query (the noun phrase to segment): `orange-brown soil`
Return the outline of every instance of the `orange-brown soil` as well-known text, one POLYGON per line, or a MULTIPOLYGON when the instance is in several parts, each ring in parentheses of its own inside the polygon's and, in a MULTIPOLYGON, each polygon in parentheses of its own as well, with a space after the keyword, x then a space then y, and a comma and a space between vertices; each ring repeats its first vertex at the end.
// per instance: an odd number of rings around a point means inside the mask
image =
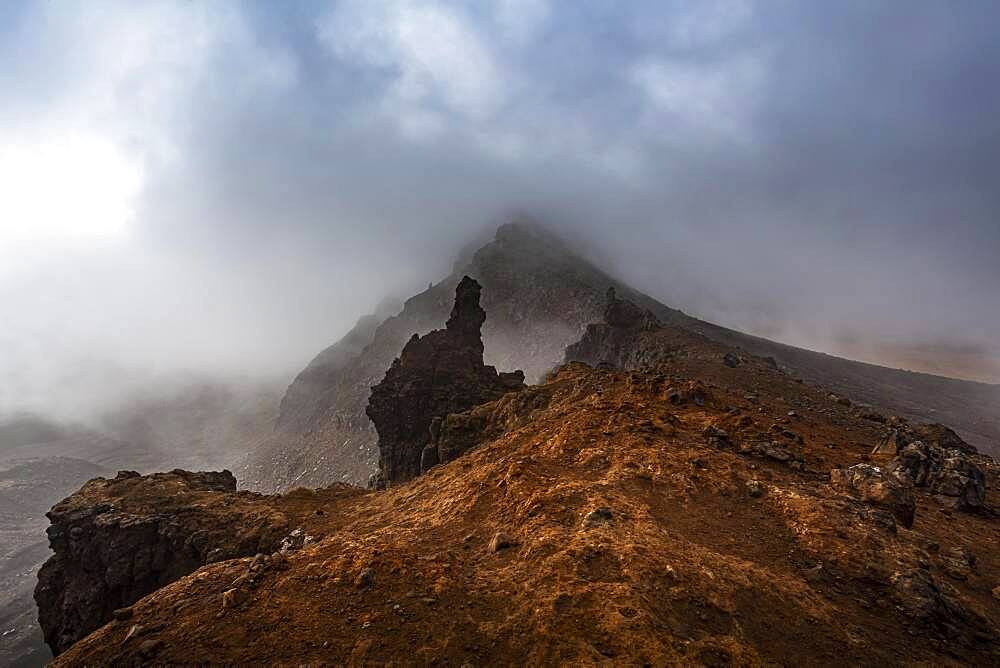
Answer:
MULTIPOLYGON (((351 489, 300 490, 252 501, 273 507, 317 539, 263 570, 241 597, 223 598, 252 563, 250 557, 209 564, 138 601, 129 619, 109 622, 55 659, 55 666, 170 663, 322 665, 329 664, 463 665, 614 664, 796 665, 993 664, 1000 662, 1000 603, 993 592, 1000 582, 1000 522, 990 509, 975 515, 945 508, 919 490, 913 529, 873 521, 867 506, 830 488, 829 470, 866 461, 886 426, 749 356, 734 369, 720 362, 727 349, 679 330, 665 329, 655 335, 681 352, 652 368, 624 373, 569 363, 538 385, 474 409, 490 438, 469 453, 400 486, 377 492, 351 489), (783 462, 750 447, 774 441, 783 462), (705 428, 715 426, 729 435, 722 441, 705 428), (505 534, 513 545, 497 547, 496 534, 505 534), (976 559, 959 558, 963 548, 976 559)), ((997 468, 983 458, 990 496, 998 493, 997 468)), ((235 493, 205 492, 203 503, 226 503, 235 493)))

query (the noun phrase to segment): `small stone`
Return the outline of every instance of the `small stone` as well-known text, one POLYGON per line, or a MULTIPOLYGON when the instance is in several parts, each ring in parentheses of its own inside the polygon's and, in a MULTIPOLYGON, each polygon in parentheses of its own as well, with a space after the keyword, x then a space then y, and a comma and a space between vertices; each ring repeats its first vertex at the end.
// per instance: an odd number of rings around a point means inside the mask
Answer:
POLYGON ((975 555, 965 548, 959 547, 955 547, 942 552, 941 554, 943 569, 948 576, 958 580, 967 580, 974 570, 977 562, 975 555))
POLYGON ((728 352, 723 358, 723 364, 728 367, 733 368, 739 366, 740 362, 739 358, 732 352, 728 352))
POLYGON ((601 507, 589 512, 584 518, 583 523, 587 526, 593 526, 611 521, 613 518, 613 513, 608 507, 601 507))
POLYGON ((758 498, 762 496, 765 490, 764 485, 758 480, 754 479, 747 482, 746 485, 749 496, 753 498, 758 498))
POLYGON ((204 563, 208 564, 226 560, 229 556, 224 548, 214 548, 207 553, 204 559, 204 563))
POLYGON ((224 591, 222 595, 222 606, 223 610, 237 607, 246 601, 250 597, 244 589, 232 588, 231 589, 224 591))
POLYGON ((703 434, 706 438, 708 442, 716 447, 723 448, 728 447, 731 445, 728 432, 720 428, 713 426, 709 426, 704 429, 703 434))
POLYGON ((137 624, 132 626, 126 635, 122 642, 123 643, 138 635, 142 630, 142 626, 137 624))
POLYGON ((821 563, 811 568, 803 570, 803 576, 806 581, 812 584, 818 584, 822 583, 824 576, 824 569, 821 563))
POLYGON ((132 618, 134 610, 130 607, 115 609, 112 614, 114 619, 118 621, 125 621, 132 618))
POLYGON ((161 651, 165 644, 163 640, 159 639, 150 639, 141 643, 138 648, 138 652, 141 657, 148 659, 156 655, 160 651, 161 651))
POLYGON ((374 585, 374 570, 370 567, 366 567, 356 576, 354 584, 359 589, 367 589, 374 585))
POLYGON ((756 448, 757 453, 769 459, 784 463, 794 460, 795 456, 790 451, 776 443, 771 443, 766 442, 758 444, 756 448))
POLYGON ((497 532, 489 543, 489 551, 495 553, 507 548, 513 547, 516 544, 513 538, 502 532, 497 532))

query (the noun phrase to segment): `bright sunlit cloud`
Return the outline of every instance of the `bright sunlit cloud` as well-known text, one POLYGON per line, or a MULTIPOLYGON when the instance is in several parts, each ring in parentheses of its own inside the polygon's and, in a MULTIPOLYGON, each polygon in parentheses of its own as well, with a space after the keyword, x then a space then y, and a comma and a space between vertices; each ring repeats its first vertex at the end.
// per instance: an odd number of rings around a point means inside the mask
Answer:
POLYGON ((134 207, 142 182, 140 166, 110 142, 96 136, 70 135, 34 143, 0 142, 0 244, 24 241, 66 241, 117 238, 123 234, 134 217, 134 207))

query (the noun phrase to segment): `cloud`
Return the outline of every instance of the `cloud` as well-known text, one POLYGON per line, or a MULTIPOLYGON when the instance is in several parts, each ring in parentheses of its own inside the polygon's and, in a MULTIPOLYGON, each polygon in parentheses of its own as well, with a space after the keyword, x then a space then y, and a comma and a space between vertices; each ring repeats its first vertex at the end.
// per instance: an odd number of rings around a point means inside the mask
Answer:
POLYGON ((440 129, 439 123, 431 118, 434 110, 477 118, 487 116, 503 102, 503 81, 490 49, 477 27, 459 8, 417 0, 395 0, 383 3, 372 3, 360 1, 342 2, 317 22, 320 41, 336 56, 349 66, 377 68, 390 79, 383 107, 390 113, 397 113, 400 125, 406 133, 420 135, 440 129))
POLYGON ((494 4, 494 13, 501 37, 517 46, 525 45, 538 38, 540 33, 548 25, 552 12, 552 7, 548 0, 497 0, 494 4))
POLYGON ((727 139, 740 141, 749 139, 752 132, 752 117, 763 83, 764 67, 757 56, 745 54, 722 63, 709 64, 678 61, 646 60, 636 63, 631 70, 631 78, 646 97, 657 113, 668 117, 658 120, 682 131, 704 132, 722 135, 727 139))
POLYGON ((575 238, 590 240, 627 280, 691 313, 807 346, 833 350, 846 338, 892 343, 942 341, 961 347, 995 340, 1000 324, 994 291, 1000 283, 997 124, 1000 115, 998 13, 991 3, 809 3, 505 0, 491 2, 408 0, 259 4, 101 1, 0 6, 0 187, 15 194, 0 198, 0 318, 4 324, 0 376, 19 379, 0 400, 0 408, 68 386, 57 369, 92 369, 82 386, 177 368, 232 374, 255 372, 289 376, 387 293, 408 294, 447 272, 456 249, 513 210, 529 211, 575 238))

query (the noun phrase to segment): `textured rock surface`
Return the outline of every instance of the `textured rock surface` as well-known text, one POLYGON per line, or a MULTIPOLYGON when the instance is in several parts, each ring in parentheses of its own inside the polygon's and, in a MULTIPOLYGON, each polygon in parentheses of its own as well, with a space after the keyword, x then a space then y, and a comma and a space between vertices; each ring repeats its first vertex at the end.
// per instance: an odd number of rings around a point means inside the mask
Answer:
POLYGON ((662 324, 650 310, 639 307, 630 301, 618 298, 614 287, 609 287, 606 294, 601 323, 589 324, 581 340, 567 347, 564 361, 581 361, 595 366, 608 365, 618 368, 637 368, 668 359, 671 353, 676 351, 669 348, 647 345, 640 335, 645 332, 652 332, 661 328, 662 324))
POLYGON ((942 448, 919 441, 914 441, 902 447, 886 469, 897 477, 917 487, 924 487, 942 503, 960 510, 976 510, 985 507, 987 487, 984 471, 966 451, 942 448))
POLYGON ((447 416, 496 399, 506 393, 524 388, 523 372, 498 373, 495 368, 484 364, 481 330, 487 316, 480 304, 481 287, 474 279, 465 276, 456 288, 454 307, 444 329, 432 331, 422 337, 414 334, 378 385, 373 387, 366 412, 378 432, 379 462, 378 485, 392 485, 407 481, 436 465, 460 455, 453 446, 439 451, 437 444, 441 423, 447 416))
POLYGON ((895 517, 904 527, 909 528, 913 526, 916 503, 913 493, 909 485, 884 472, 879 468, 868 464, 858 464, 844 469, 832 469, 831 474, 831 483, 834 488, 859 498, 860 500, 882 506, 891 511, 895 517))
POLYGON ((35 595, 45 639, 56 654, 111 619, 114 610, 131 605, 140 598, 210 562, 275 550, 290 531, 295 512, 284 512, 283 502, 271 503, 263 496, 248 492, 235 492, 236 480, 229 471, 194 473, 177 470, 145 476, 123 471, 114 479, 97 478, 85 484, 79 491, 55 505, 48 514, 51 524, 48 533, 50 546, 54 553, 40 570, 35 595))
POLYGON ((987 488, 983 467, 990 459, 978 453, 977 449, 963 440, 950 428, 937 423, 913 425, 894 417, 893 423, 871 453, 876 457, 887 458, 886 471, 907 484, 926 489, 942 504, 959 510, 976 511, 985 507, 987 488))

